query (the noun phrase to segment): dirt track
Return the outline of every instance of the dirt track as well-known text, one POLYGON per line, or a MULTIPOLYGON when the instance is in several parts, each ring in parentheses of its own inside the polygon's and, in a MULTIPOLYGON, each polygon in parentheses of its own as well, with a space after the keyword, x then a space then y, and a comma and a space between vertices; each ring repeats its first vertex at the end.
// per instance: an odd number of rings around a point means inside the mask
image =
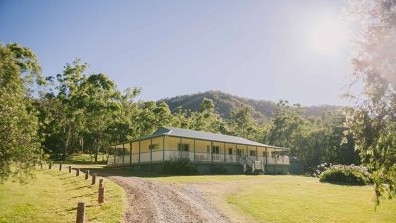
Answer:
POLYGON ((128 199, 128 205, 126 213, 124 215, 124 222, 167 222, 171 223, 182 222, 222 222, 227 223, 231 221, 223 215, 206 200, 201 193, 191 188, 183 187, 179 185, 153 181, 135 177, 128 177, 114 176, 109 178, 125 189, 128 199))

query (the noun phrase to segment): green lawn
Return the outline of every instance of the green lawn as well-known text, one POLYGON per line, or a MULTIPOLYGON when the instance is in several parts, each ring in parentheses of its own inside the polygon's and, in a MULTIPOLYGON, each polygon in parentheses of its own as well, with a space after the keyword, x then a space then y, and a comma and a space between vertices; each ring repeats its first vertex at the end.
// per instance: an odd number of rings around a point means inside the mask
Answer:
POLYGON ((369 186, 345 186, 321 183, 315 178, 295 176, 273 176, 264 175, 260 176, 206 176, 174 177, 152 178, 155 180, 177 183, 183 185, 196 187, 208 195, 217 208, 221 210, 235 222, 350 222, 395 222, 396 218, 396 200, 383 200, 376 212, 373 200, 373 189, 369 186))
MULTIPOLYGON (((231 176, 164 176, 139 172, 132 172, 125 169, 119 169, 105 168, 101 165, 79 165, 81 169, 88 168, 94 171, 103 171, 108 174, 116 173, 124 175, 135 175, 147 177, 152 180, 169 182, 183 186, 196 188, 206 194, 214 206, 219 209, 234 222, 395 222, 396 216, 396 200, 384 200, 375 212, 373 197, 373 189, 369 186, 343 186, 324 183, 320 183, 316 178, 297 176, 270 176, 266 175, 256 176, 235 175, 231 176)), ((9 181, 0 186, 0 222, 75 222, 77 202, 85 201, 87 205, 87 222, 120 222, 126 201, 124 191, 119 187, 110 181, 105 180, 106 198, 104 205, 97 204, 97 185, 91 187, 90 180, 84 180, 84 173, 76 178, 74 170, 70 175, 67 171, 68 165, 64 164, 64 171, 58 172, 58 164, 55 164, 52 170, 41 170, 37 172, 37 179, 26 185, 22 185, 9 181)))
POLYGON ((91 179, 85 180, 83 172, 79 177, 75 177, 75 172, 69 173, 66 170, 59 172, 58 165, 54 165, 52 170, 37 170, 37 178, 26 185, 22 185, 17 182, 8 181, 4 184, 0 184, 0 222, 76 222, 76 211, 77 203, 82 201, 86 203, 86 218, 87 222, 122 222, 122 212, 126 204, 125 193, 122 189, 114 183, 105 179, 104 181, 105 189, 105 200, 104 204, 99 205, 97 201, 98 195, 98 184, 91 186, 91 179))

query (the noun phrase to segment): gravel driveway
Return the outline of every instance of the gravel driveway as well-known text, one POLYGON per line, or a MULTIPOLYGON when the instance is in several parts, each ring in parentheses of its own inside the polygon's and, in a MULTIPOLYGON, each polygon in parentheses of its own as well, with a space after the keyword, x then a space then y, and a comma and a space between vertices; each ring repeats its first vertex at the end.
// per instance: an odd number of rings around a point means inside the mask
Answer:
POLYGON ((187 222, 222 222, 227 223, 231 221, 228 218, 222 214, 206 200, 201 193, 191 188, 175 184, 159 182, 137 177, 129 177, 113 176, 108 178, 123 187, 126 192, 128 199, 128 206, 126 211, 124 214, 124 222, 162 222, 166 223, 187 222))

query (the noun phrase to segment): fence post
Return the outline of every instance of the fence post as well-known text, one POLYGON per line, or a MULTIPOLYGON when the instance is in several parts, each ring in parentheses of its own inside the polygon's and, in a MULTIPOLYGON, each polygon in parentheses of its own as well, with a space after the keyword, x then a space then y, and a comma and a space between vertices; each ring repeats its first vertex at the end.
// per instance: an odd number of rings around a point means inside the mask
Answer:
POLYGON ((85 223, 85 207, 86 207, 84 202, 78 202, 77 211, 76 223, 85 223))
POLYGON ((80 169, 78 168, 76 168, 76 176, 79 176, 80 169))
POLYGON ((99 182, 99 188, 98 199, 98 203, 103 203, 104 201, 104 192, 103 179, 100 179, 99 182))
POLYGON ((99 187, 98 202, 99 203, 103 203, 104 201, 104 187, 99 187))
POLYGON ((71 173, 72 168, 69 164, 69 173, 71 173))
POLYGON ((60 163, 59 167, 59 171, 63 170, 62 169, 62 163, 60 163))
POLYGON ((89 176, 89 170, 86 170, 85 175, 85 180, 87 180, 89 176))
POLYGON ((95 185, 96 183, 96 173, 93 173, 92 176, 92 185, 95 185))

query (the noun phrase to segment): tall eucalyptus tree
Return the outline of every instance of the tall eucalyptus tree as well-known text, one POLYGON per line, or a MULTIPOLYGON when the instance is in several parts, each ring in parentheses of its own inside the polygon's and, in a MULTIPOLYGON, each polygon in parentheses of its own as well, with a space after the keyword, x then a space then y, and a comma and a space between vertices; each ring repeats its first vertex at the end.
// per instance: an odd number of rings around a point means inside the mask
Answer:
POLYGON ((23 181, 34 175, 33 169, 35 164, 39 163, 43 159, 40 143, 40 137, 38 133, 39 124, 36 112, 32 104, 32 99, 30 95, 29 87, 33 80, 41 80, 40 75, 41 69, 35 55, 30 49, 21 46, 17 44, 12 43, 5 45, 0 44, 0 184, 12 176, 18 176, 21 181, 23 181))

